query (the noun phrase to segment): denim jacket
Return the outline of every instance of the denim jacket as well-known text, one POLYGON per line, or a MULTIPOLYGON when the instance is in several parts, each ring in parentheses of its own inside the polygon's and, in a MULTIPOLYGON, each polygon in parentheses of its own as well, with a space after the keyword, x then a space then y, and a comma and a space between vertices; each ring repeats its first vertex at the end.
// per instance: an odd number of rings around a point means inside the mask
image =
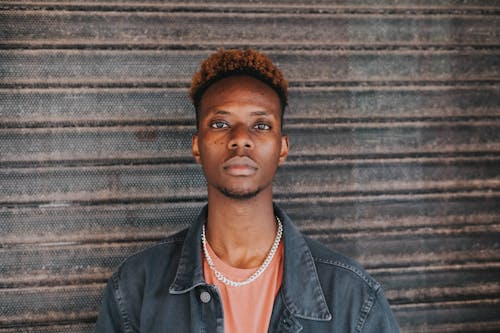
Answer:
MULTIPOLYGON (((223 309, 220 296, 215 286, 206 283, 203 276, 200 243, 201 228, 206 219, 207 207, 205 207, 196 222, 189 228, 169 237, 160 243, 128 258, 112 276, 105 290, 95 332, 109 333, 114 332, 172 332, 176 333, 199 332, 223 332, 223 309)), ((354 261, 340 254, 301 234, 288 217, 279 207, 275 206, 275 213, 283 222, 284 256, 284 273, 281 287, 275 300, 269 326, 269 332, 372 332, 377 333, 400 331, 379 283, 372 278, 354 261)), ((249 304, 248 311, 260 311, 249 304)))

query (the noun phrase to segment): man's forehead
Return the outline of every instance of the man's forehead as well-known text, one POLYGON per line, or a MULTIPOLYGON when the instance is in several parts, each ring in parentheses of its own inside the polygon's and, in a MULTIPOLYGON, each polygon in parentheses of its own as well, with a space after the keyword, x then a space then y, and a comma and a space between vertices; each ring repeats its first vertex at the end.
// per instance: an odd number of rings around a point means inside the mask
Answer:
POLYGON ((278 94, 271 87, 257 79, 247 76, 236 76, 225 78, 212 84, 205 92, 202 97, 200 105, 200 109, 204 110, 211 109, 216 109, 225 110, 224 106, 229 107, 236 105, 254 106, 256 112, 273 112, 280 111, 280 102, 278 94))
POLYGON ((235 91, 239 91, 243 90, 250 91, 257 93, 266 94, 266 93, 276 95, 279 101, 279 97, 275 90, 266 83, 258 79, 248 75, 234 75, 227 77, 223 78, 211 84, 206 90, 203 96, 209 93, 214 91, 220 94, 225 93, 229 93, 235 91))

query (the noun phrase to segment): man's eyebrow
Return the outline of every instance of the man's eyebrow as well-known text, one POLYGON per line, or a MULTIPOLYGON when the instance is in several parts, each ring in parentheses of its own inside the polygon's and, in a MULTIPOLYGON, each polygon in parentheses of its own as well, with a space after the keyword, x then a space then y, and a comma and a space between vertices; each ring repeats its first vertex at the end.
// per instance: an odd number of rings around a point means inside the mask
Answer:
POLYGON ((271 114, 272 113, 263 110, 261 111, 255 111, 250 114, 253 116, 270 116, 271 114))
MULTIPOLYGON (((259 111, 255 111, 251 112, 251 115, 254 116, 269 116, 273 115, 269 112, 264 110, 257 110, 259 111)), ((230 115, 231 113, 231 112, 223 110, 216 110, 214 113, 214 115, 230 115)))
POLYGON ((229 115, 230 113, 230 112, 223 110, 216 110, 214 113, 214 115, 229 115))

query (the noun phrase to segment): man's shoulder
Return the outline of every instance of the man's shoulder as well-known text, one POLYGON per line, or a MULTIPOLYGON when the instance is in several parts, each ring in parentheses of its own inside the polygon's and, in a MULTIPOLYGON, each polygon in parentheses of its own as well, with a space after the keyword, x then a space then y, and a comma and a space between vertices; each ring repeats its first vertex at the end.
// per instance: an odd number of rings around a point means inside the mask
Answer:
POLYGON ((306 237, 306 241, 311 252, 317 273, 323 292, 324 298, 335 319, 331 324, 337 327, 356 327, 356 332, 399 332, 398 326, 380 284, 368 274, 362 266, 354 260, 340 253, 329 248, 315 240, 306 237))
POLYGON ((329 248, 323 244, 309 237, 305 237, 307 243, 309 247, 319 274, 320 279, 326 275, 330 280, 331 276, 337 276, 337 280, 343 281, 348 280, 352 283, 362 285, 366 288, 370 289, 374 292, 377 292, 380 288, 380 284, 355 260, 341 253, 329 248))

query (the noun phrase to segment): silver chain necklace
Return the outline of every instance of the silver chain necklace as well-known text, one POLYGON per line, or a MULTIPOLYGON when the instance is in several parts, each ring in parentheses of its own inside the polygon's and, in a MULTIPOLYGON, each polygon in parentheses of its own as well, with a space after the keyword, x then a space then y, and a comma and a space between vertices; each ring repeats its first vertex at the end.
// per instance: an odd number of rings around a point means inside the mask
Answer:
POLYGON ((237 287, 243 286, 248 284, 252 282, 258 278, 267 268, 271 262, 277 250, 282 237, 283 229, 282 223, 280 219, 276 216, 276 220, 278 224, 278 229, 277 234, 271 249, 262 265, 247 279, 243 281, 233 281, 229 279, 216 269, 215 265, 207 250, 205 230, 205 225, 202 226, 202 232, 201 237, 204 255, 206 259, 209 266, 214 273, 217 279, 223 283, 230 286, 237 287))

